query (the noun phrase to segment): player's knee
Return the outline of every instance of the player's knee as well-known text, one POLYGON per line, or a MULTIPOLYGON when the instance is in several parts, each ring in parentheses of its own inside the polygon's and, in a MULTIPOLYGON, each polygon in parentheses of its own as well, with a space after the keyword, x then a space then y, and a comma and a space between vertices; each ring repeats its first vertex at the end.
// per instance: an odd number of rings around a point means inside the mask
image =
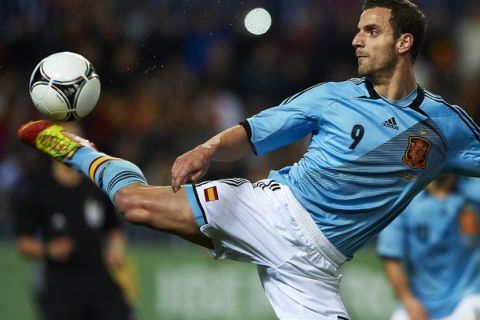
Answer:
POLYGON ((117 208, 127 221, 131 223, 136 224, 149 225, 151 220, 151 215, 149 211, 145 207, 143 204, 143 198, 141 193, 135 188, 126 187, 117 191, 115 195, 115 201, 117 208))
POLYGON ((136 193, 134 189, 127 187, 125 187, 120 189, 116 192, 114 196, 114 200, 118 210, 123 213, 134 207, 136 202, 135 197, 136 199, 136 193))

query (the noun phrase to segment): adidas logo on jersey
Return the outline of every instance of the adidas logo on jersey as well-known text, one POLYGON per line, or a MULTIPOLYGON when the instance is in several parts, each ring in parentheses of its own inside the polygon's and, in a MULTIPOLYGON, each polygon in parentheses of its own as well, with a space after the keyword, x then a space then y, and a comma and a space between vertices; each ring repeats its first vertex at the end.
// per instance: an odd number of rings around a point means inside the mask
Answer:
POLYGON ((394 117, 391 118, 387 120, 382 123, 382 126, 391 128, 397 130, 399 130, 399 126, 398 126, 394 117))

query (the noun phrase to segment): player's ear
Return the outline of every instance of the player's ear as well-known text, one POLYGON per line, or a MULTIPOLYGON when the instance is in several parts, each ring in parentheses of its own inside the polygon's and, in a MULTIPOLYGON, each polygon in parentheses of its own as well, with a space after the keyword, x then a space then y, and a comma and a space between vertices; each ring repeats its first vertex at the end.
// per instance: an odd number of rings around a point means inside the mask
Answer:
POLYGON ((399 54, 403 55, 409 51, 413 45, 414 41, 414 36, 410 33, 403 33, 405 34, 401 34, 397 40, 396 46, 399 54))

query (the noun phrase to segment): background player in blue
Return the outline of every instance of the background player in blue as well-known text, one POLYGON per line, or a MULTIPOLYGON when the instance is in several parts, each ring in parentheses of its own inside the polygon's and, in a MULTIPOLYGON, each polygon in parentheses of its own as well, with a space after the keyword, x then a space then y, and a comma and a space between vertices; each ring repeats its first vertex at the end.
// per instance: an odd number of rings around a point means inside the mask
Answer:
POLYGON ((25 124, 19 130, 19 137, 28 144, 85 174, 109 196, 128 221, 176 234, 210 249, 215 258, 228 258, 256 264, 265 292, 279 319, 349 319, 338 292, 341 265, 352 257, 355 252, 390 223, 427 184, 445 171, 480 176, 480 130, 458 106, 452 106, 417 85, 413 67, 426 33, 426 18, 417 6, 406 0, 366 0, 352 44, 357 58, 359 78, 316 85, 287 99, 280 105, 266 110, 247 119, 243 124, 229 128, 176 159, 173 165, 171 187, 149 186, 139 168, 130 162, 98 152, 85 141, 66 132, 59 125, 46 121, 36 121, 25 124), (203 177, 211 161, 233 161, 253 152, 260 155, 298 140, 306 136, 311 137, 306 153, 297 163, 279 170, 272 171, 267 179, 254 183, 238 178, 196 183, 203 177))
POLYGON ((480 313, 480 222, 478 208, 462 195, 454 191, 455 178, 451 175, 443 175, 428 185, 425 191, 415 198, 404 212, 380 233, 377 250, 383 261, 386 275, 402 305, 392 316, 391 320, 413 320, 434 319, 451 320, 476 319, 480 313))

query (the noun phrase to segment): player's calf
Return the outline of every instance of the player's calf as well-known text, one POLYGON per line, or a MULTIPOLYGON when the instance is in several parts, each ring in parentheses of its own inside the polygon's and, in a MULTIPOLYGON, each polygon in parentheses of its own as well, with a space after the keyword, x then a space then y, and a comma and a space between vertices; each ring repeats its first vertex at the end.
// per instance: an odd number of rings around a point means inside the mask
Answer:
POLYGON ((130 162, 119 158, 115 158, 97 151, 92 143, 85 139, 66 131, 62 126, 46 120, 27 122, 18 129, 18 136, 23 142, 82 173, 91 180, 110 197, 113 202, 115 193, 120 189, 131 184, 142 184, 146 185, 147 181, 142 172, 136 165, 130 162))

